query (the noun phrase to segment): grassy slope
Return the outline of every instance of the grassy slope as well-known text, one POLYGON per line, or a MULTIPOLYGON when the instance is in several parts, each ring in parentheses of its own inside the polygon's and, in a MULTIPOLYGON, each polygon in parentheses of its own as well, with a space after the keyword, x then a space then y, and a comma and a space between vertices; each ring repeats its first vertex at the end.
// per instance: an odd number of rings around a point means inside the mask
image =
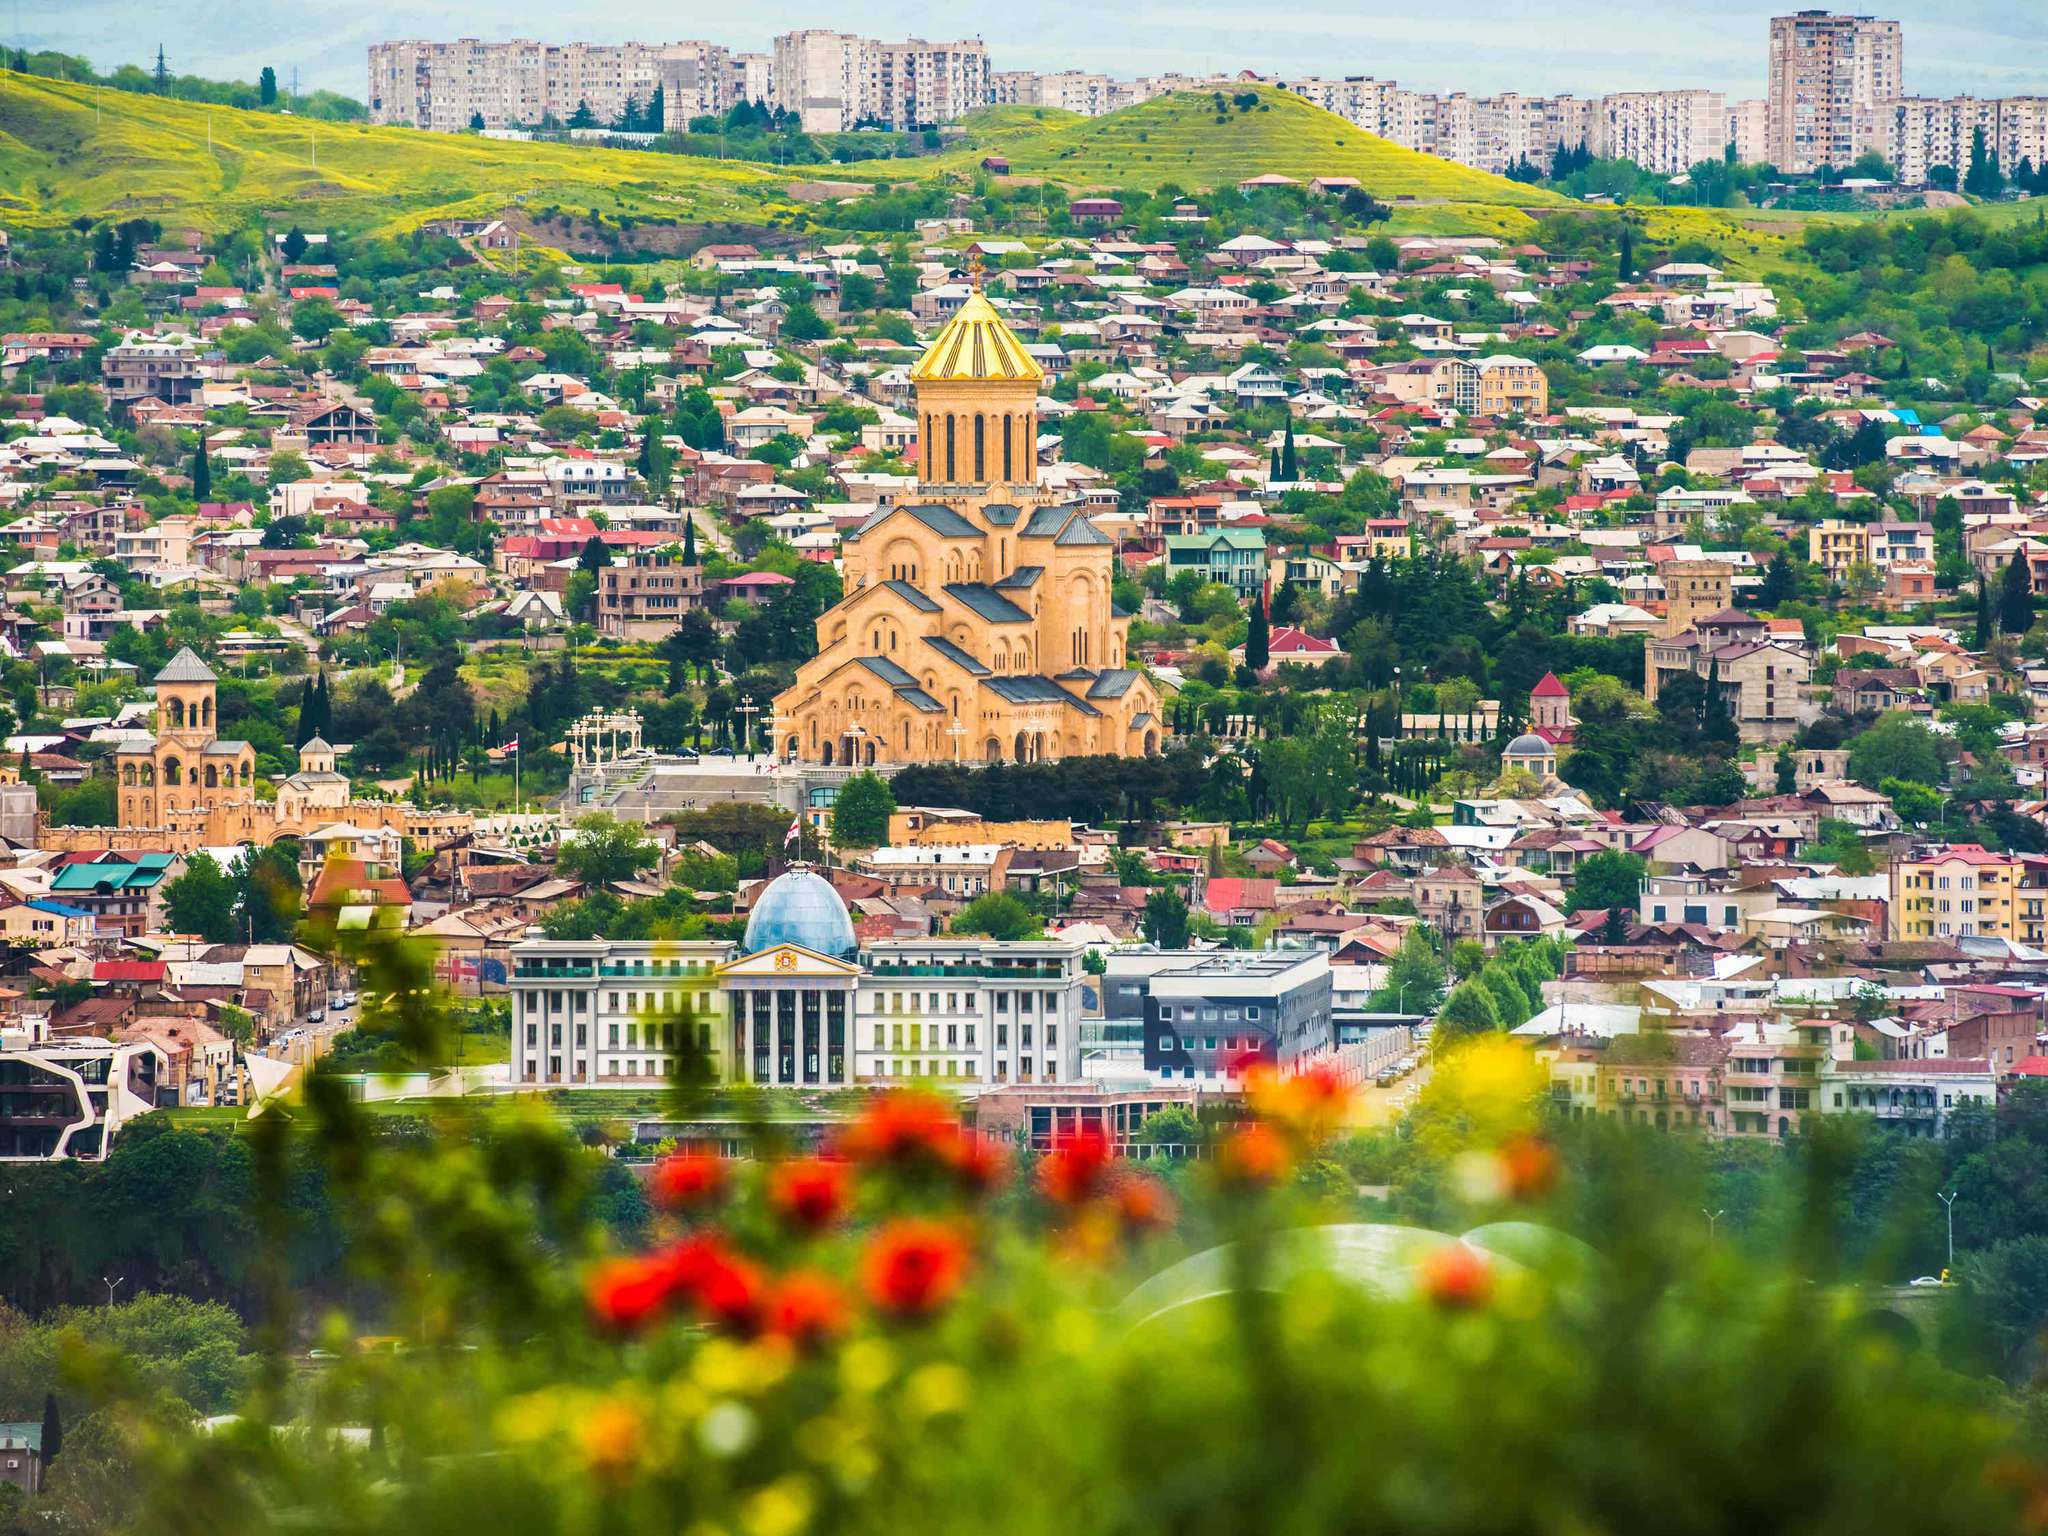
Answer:
POLYGON ((787 178, 760 167, 651 153, 521 143, 310 121, 110 91, 100 96, 97 122, 92 88, 0 72, 0 223, 46 225, 85 215, 128 212, 226 229, 272 209, 342 228, 404 228, 441 213, 496 213, 524 193, 528 207, 666 215, 680 219, 760 216, 787 178))
POLYGON ((1273 172, 1305 181, 1320 175, 1357 177, 1375 197, 1528 207, 1563 203, 1553 194, 1391 144, 1287 91, 1260 86, 1261 109, 1242 114, 1233 106, 1219 125, 1210 93, 1177 93, 1094 119, 1049 112, 1038 122, 1027 109, 1004 109, 967 120, 970 148, 918 164, 965 169, 990 152, 1007 156, 1016 175, 1043 176, 1073 187, 1132 187, 1150 190, 1168 182, 1189 190, 1229 185, 1252 176, 1273 172))

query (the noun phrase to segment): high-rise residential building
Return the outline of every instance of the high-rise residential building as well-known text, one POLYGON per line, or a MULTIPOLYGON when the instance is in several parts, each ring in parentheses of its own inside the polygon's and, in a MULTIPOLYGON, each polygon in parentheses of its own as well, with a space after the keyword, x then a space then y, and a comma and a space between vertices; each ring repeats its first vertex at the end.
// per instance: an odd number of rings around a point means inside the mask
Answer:
POLYGON ((1762 99, 1745 99, 1728 103, 1726 113, 1724 145, 1734 144, 1736 160, 1744 164, 1756 164, 1766 162, 1768 142, 1768 103, 1762 99))
POLYGON ((539 125, 550 118, 566 124, 584 106, 600 125, 619 121, 629 104, 646 107, 674 63, 714 59, 725 51, 706 42, 547 45, 524 38, 496 44, 463 38, 452 42, 405 40, 371 45, 369 57, 369 121, 456 133, 480 124, 490 129, 539 125))
POLYGON ((774 103, 797 115, 806 132, 837 132, 868 124, 907 128, 954 120, 990 103, 991 84, 986 45, 978 40, 932 43, 918 38, 895 44, 822 29, 805 29, 777 36, 773 44, 774 103))
POLYGON ((1903 96, 1901 28, 1898 21, 1815 11, 1774 18, 1770 21, 1766 159, 1783 171, 1801 174, 1850 163, 1874 141, 1879 105, 1903 96))
POLYGON ((1721 159, 1725 147, 1726 103, 1721 92, 1702 90, 1613 93, 1596 99, 1588 144, 1601 158, 1626 159, 1658 175, 1678 176, 1703 159, 1721 159))

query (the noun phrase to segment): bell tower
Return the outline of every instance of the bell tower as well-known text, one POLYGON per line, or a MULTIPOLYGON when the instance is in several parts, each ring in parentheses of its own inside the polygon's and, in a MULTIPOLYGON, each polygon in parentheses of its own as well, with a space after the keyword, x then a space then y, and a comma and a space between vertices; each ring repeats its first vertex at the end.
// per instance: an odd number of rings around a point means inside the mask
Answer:
POLYGON ((217 731, 216 708, 217 677, 189 647, 181 649, 155 679, 157 704, 156 734, 160 738, 174 739, 198 747, 215 737, 217 731))
POLYGON ((993 487, 1036 484, 1036 399, 1045 377, 983 291, 978 256, 970 271, 971 293, 909 372, 917 391, 920 481, 926 486, 993 487))

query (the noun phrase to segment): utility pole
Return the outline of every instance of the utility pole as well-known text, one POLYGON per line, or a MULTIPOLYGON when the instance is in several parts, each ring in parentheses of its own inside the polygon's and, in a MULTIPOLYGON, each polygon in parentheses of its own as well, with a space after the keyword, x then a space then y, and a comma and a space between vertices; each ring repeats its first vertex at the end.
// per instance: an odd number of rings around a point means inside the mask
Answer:
POLYGON ((1718 1220, 1725 1215, 1725 1209, 1719 1209, 1709 1212, 1703 1209, 1702 1213, 1709 1222, 1709 1243, 1710 1249, 1715 1245, 1718 1220))

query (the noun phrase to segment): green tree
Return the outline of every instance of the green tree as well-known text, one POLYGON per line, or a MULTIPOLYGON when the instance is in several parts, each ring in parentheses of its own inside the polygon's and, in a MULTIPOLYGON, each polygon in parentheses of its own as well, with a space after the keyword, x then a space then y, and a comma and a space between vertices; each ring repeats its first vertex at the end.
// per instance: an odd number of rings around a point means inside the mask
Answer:
POLYGON ((555 864, 559 873, 597 890, 615 882, 630 880, 659 861, 659 848, 637 825, 620 821, 606 812, 596 812, 579 818, 558 851, 555 864))
POLYGON ((203 852, 191 855, 184 872, 164 886, 166 921, 174 932, 198 936, 210 943, 230 943, 235 937, 235 914, 238 892, 235 880, 209 855, 203 852))
POLYGON ((2003 576, 1998 611, 1998 625, 2001 632, 2015 637, 2027 634, 2034 625, 2035 603, 2031 585, 2031 573, 2024 551, 2016 551, 2009 563, 2003 576))
POLYGON ((1438 1031, 1451 1037, 1500 1031, 1504 1027, 1492 994, 1476 979, 1463 982, 1453 989, 1446 1000, 1436 1025, 1438 1031))
POLYGON ((886 780, 871 770, 853 775, 842 785, 832 806, 831 834, 834 845, 843 849, 876 848, 887 842, 890 817, 896 809, 896 802, 886 780))
POLYGON ((1797 778, 1796 763, 1789 747, 1781 746, 1775 757, 1775 776, 1774 785, 1775 793, 1781 796, 1789 796, 1797 792, 1797 778))
POLYGON ((1158 887, 1149 892, 1140 924, 1147 940, 1161 949, 1170 950, 1184 949, 1188 942, 1190 919, 1187 904, 1178 891, 1168 887, 1158 887))
POLYGON ((192 494, 194 501, 203 503, 210 500, 212 495, 211 466, 207 453, 203 429, 199 441, 194 450, 191 472, 192 494))
POLYGON ((1643 880, 1647 873, 1647 862, 1639 855, 1616 850, 1604 850, 1587 856, 1577 866, 1569 900, 1573 910, 1595 910, 1619 908, 1632 911, 1636 908, 1643 880))
POLYGON ((274 105, 278 98, 278 86, 275 68, 267 65, 261 69, 258 84, 259 103, 266 107, 274 105))
POLYGON ((1245 665, 1254 671, 1263 671, 1270 661, 1270 641, 1269 622, 1264 597, 1260 595, 1254 599, 1251 605, 1247 638, 1245 645, 1245 665))
POLYGON ((1931 786, 1940 785, 1944 776, 1944 756, 1935 734, 1925 725, 1904 712, 1894 711, 1886 713, 1850 742, 1849 776, 1867 788, 1877 789, 1885 779, 1900 779, 1931 786))
POLYGON ((988 892, 967 903, 955 916, 949 930, 956 934, 984 934, 995 939, 1012 941, 1038 936, 1042 931, 1039 920, 1019 898, 1006 892, 988 892))
POLYGON ((1428 1014, 1434 1012, 1443 998, 1446 978, 1435 944, 1427 931, 1419 924, 1410 927, 1386 970, 1384 982, 1368 1001, 1368 1010, 1374 1012, 1428 1014))

